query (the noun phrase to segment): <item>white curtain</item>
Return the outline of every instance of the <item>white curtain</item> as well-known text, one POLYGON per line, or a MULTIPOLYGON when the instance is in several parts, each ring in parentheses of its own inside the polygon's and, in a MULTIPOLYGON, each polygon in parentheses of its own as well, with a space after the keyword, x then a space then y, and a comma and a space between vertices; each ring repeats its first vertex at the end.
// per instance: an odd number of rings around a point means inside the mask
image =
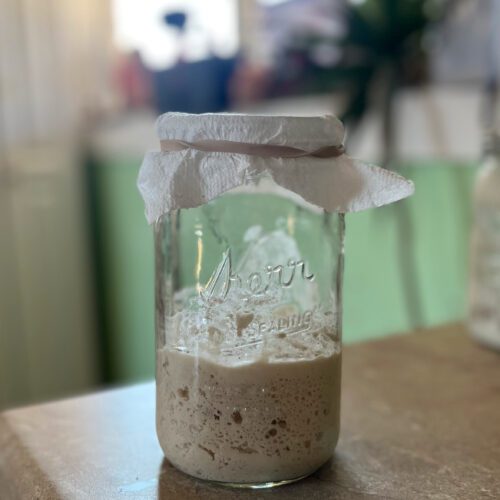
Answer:
POLYGON ((111 105, 110 73, 112 56, 110 6, 107 0, 0 0, 0 135, 3 147, 12 147, 17 144, 52 139, 74 132, 85 119, 111 105))
POLYGON ((87 391, 98 381, 98 356, 89 251, 90 246, 87 240, 84 182, 78 149, 79 135, 93 119, 112 105, 111 79, 112 57, 110 7, 107 0, 0 0, 0 408, 87 391))

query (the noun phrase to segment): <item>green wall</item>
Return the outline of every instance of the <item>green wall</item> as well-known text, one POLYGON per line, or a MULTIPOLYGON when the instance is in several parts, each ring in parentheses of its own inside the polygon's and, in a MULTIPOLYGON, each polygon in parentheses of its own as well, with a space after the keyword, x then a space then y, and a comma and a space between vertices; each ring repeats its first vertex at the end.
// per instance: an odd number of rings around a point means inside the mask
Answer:
MULTIPOLYGON (((416 194, 410 199, 382 208, 361 213, 347 215, 346 258, 344 289, 344 341, 353 342, 408 330, 415 326, 427 326, 461 319, 465 315, 470 203, 475 169, 470 167, 429 163, 409 164, 401 168, 401 172, 416 183, 416 194), (411 303, 420 302, 420 313, 416 319, 408 309, 407 292, 402 279, 401 263, 409 258, 413 262, 414 276, 408 275, 411 290, 417 296, 411 303), (411 246, 410 253, 400 252, 402 240, 404 246, 411 246)), ((144 218, 142 201, 136 187, 140 158, 114 158, 89 165, 95 225, 94 230, 97 246, 99 295, 102 303, 104 342, 107 348, 110 378, 121 381, 145 378, 153 376, 154 356, 154 303, 153 235, 144 218)))

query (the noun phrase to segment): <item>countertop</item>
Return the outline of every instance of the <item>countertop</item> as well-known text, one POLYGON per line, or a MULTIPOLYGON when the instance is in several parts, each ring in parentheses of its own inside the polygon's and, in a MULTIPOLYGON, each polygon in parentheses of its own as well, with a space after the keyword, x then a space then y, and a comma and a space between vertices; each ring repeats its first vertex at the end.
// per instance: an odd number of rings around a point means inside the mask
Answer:
POLYGON ((154 384, 150 383, 34 406, 6 411, 0 415, 0 496, 1 500, 18 499, 218 499, 259 498, 294 499, 466 499, 500 498, 500 355, 479 346, 468 337, 464 327, 458 324, 348 346, 344 349, 341 438, 333 459, 310 477, 297 483, 270 490, 232 490, 193 479, 176 470, 164 459, 155 435, 154 400, 154 384))

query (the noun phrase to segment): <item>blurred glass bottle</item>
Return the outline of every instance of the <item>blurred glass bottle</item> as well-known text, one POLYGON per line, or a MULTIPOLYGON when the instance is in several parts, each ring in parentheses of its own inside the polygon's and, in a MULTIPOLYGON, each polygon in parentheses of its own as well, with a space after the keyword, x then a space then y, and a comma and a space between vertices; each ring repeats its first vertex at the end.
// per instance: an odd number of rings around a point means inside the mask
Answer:
POLYGON ((474 217, 471 246, 471 265, 469 311, 469 326, 472 336, 482 343, 500 350, 500 130, 489 133, 485 145, 485 153, 483 162, 477 176, 474 194, 474 217))

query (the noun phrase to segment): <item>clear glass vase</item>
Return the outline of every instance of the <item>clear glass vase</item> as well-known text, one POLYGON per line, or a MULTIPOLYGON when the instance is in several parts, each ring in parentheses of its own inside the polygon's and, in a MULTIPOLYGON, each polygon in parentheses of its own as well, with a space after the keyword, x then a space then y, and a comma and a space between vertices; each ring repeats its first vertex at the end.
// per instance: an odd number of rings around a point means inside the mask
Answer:
POLYGON ((341 359, 341 330, 344 216, 337 213, 328 213, 303 201, 299 196, 278 186, 264 173, 247 180, 245 184, 197 208, 178 210, 163 216, 155 225, 156 268, 157 430, 160 443, 168 460, 181 471, 202 479, 245 487, 267 487, 297 480, 312 473, 332 456, 339 434, 341 359))

